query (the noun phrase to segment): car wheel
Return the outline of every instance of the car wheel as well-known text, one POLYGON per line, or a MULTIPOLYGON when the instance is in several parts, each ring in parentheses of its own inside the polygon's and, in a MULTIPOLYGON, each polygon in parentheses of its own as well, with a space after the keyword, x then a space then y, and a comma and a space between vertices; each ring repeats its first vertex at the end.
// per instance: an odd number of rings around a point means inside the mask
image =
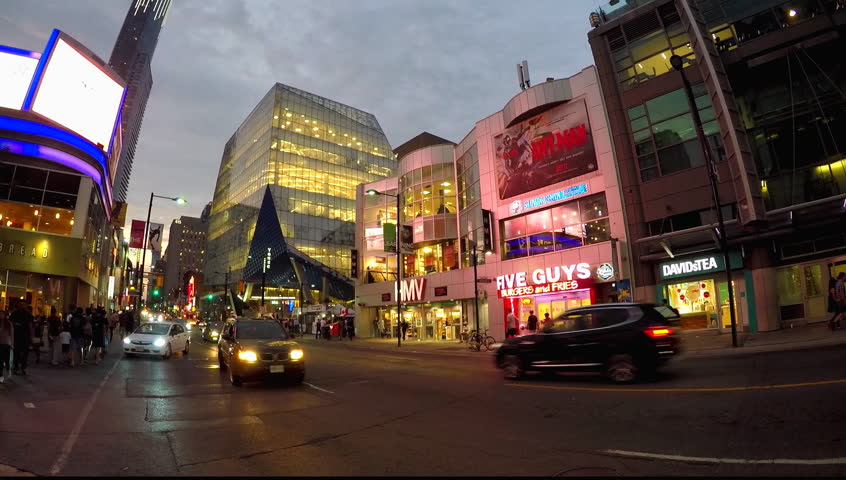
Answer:
POLYGON ((172 352, 170 344, 168 344, 166 348, 165 353, 162 355, 162 359, 165 360, 169 359, 171 356, 172 352))
POLYGON ((634 381, 638 375, 638 369, 632 357, 626 354, 612 356, 607 362, 606 375, 610 380, 616 383, 629 383, 634 381))
POLYGON ((186 341, 184 349, 182 353, 186 356, 189 354, 189 349, 190 341, 186 341))
POLYGON ((515 355, 506 355, 503 360, 501 366, 505 378, 507 379, 516 380, 521 378, 526 373, 523 367, 523 363, 519 357, 515 355))
POLYGON ((229 375, 231 384, 236 387, 240 387, 242 384, 242 378, 234 373, 234 369, 230 367, 229 370, 229 375))

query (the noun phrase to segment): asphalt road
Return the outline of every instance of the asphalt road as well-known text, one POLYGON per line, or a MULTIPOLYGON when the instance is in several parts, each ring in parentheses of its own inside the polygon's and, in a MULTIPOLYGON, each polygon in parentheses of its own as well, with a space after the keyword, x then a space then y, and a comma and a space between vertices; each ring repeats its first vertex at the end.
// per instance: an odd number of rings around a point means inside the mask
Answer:
POLYGON ((706 359, 680 359, 655 382, 619 387, 597 378, 544 376, 506 383, 492 365, 490 355, 469 356, 364 350, 337 343, 305 340, 307 368, 306 385, 229 385, 228 377, 217 368, 216 347, 195 336, 189 356, 175 355, 169 360, 126 359, 114 352, 102 365, 74 369, 30 368, 30 375, 11 389, 0 389, 0 463, 38 474, 87 475, 540 475, 846 475, 846 424, 843 407, 846 396, 845 347, 706 359))

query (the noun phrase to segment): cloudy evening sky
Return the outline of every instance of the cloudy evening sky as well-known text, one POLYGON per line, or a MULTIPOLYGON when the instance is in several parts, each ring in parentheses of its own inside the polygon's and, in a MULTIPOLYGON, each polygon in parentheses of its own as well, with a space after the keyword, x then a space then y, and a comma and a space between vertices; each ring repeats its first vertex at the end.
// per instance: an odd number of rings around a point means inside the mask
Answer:
MULTIPOLYGON (((211 200, 223 146, 239 124, 275 82, 288 84, 375 114, 394 148, 424 130, 454 141, 462 139, 478 120, 498 110, 519 91, 514 64, 527 58, 533 82, 568 76, 593 63, 586 40, 589 13, 600 3, 594 0, 531 0, 524 2, 493 0, 342 0, 175 0, 161 34, 153 64, 154 86, 146 112, 130 184, 128 224, 132 218, 144 219, 149 193, 186 196, 190 204, 183 208, 157 201, 152 220, 168 225, 178 215, 198 216, 205 204, 211 200)), ((41 51, 52 28, 63 29, 107 61, 131 0, 0 0, 0 44, 41 51)))

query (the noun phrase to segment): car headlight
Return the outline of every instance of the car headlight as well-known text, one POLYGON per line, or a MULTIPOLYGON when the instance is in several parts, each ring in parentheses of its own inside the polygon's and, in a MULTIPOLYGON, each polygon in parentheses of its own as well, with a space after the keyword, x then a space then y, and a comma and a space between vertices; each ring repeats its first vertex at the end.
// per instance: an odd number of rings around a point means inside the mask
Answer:
POLYGON ((190 331, 192 328, 192 323, 191 325, 190 323, 186 325, 186 330, 190 331))
POLYGON ((304 352, 299 349, 295 349, 290 351, 290 358, 293 360, 298 360, 303 358, 304 352))
POLYGON ((212 331, 211 332, 211 336, 218 336, 219 334, 219 332, 215 330, 214 330, 212 331))
POLYGON ((123 340, 123 342, 125 345, 129 345, 131 342, 129 337, 125 337, 123 340))
POLYGON ((251 351, 242 351, 238 353, 238 358, 245 361, 250 362, 256 362, 257 360, 257 356, 255 352, 251 351))
POLYGON ((153 345, 157 347, 161 347, 165 346, 167 342, 163 339, 161 338, 157 338, 153 343, 153 345))

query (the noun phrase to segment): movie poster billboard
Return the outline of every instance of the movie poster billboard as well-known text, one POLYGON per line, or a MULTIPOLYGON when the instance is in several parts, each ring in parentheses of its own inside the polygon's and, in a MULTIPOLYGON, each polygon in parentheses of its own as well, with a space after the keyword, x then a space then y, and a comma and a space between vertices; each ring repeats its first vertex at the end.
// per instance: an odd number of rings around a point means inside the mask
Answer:
POLYGON ((511 127, 495 137, 497 183, 500 199, 505 199, 554 184, 596 170, 597 162, 593 140, 584 99, 561 105, 511 127))

